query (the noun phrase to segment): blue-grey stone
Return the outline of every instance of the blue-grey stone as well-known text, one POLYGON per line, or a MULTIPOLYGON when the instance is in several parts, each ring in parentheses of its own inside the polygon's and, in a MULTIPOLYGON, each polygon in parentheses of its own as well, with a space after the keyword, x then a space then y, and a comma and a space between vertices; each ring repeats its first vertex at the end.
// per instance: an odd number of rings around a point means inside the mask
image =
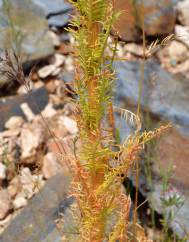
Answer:
POLYGON ((1 99, 0 100, 0 111, 1 115, 0 124, 0 131, 4 131, 4 126, 6 122, 10 117, 15 116, 21 116, 25 118, 25 116, 20 106, 23 103, 27 103, 29 107, 30 107, 34 114, 39 114, 45 107, 48 103, 48 95, 46 90, 44 87, 40 87, 42 88, 32 90, 31 93, 9 97, 1 99))
MULTIPOLYGON (((169 73, 165 70, 154 60, 149 60, 145 62, 144 74, 144 78, 142 86, 142 90, 141 105, 143 109, 146 109, 165 120, 172 122, 184 133, 189 133, 189 81, 184 77, 182 75, 178 76, 173 75, 169 73)), ((138 101, 139 89, 139 83, 141 79, 141 61, 128 61, 126 62, 115 62, 115 66, 117 74, 117 79, 116 96, 115 100, 117 105, 124 101, 126 107, 128 102, 137 105, 138 101)))
POLYGON ((69 207, 72 202, 72 199, 68 198, 68 194, 70 181, 70 176, 61 173, 48 180, 46 184, 42 190, 32 198, 28 205, 17 215, 11 223, 6 229, 0 237, 0 242, 61 242, 62 234, 60 230, 56 227, 55 220, 59 217, 59 212, 66 211, 69 207))

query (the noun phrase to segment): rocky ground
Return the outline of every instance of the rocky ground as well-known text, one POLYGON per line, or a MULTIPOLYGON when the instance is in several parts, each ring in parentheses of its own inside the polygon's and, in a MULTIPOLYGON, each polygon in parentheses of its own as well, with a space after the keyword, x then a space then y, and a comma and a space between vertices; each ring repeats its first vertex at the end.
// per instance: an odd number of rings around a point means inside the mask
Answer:
MULTIPOLYGON (((26 92, 25 86, 11 81, 2 76, 0 92, 2 96, 0 103, 1 118, 0 125, 0 232, 3 232, 15 216, 26 207, 34 195, 42 188, 46 187, 47 181, 63 170, 65 171, 64 160, 75 148, 72 142, 77 135, 78 130, 74 115, 75 106, 72 100, 75 98, 72 86, 74 67, 73 38, 64 28, 68 24, 72 7, 66 2, 59 0, 53 1, 33 0, 30 4, 20 0, 13 0, 11 20, 17 25, 17 35, 11 28, 5 11, 2 7, 2 1, 0 1, 0 13, 4 21, 0 21, 0 29, 4 29, 0 44, 1 49, 8 47, 13 43, 22 49, 23 64, 27 74, 32 65, 38 63, 31 77, 31 93, 26 92)), ((159 166, 165 170, 171 165, 173 169, 173 174, 170 179, 170 188, 173 188, 184 196, 185 203, 178 212, 176 219, 172 222, 171 227, 182 237, 189 233, 189 195, 188 191, 189 183, 189 155, 188 151, 189 143, 189 48, 189 0, 179 1, 164 0, 158 1, 144 1, 145 23, 145 30, 147 37, 147 46, 158 37, 161 41, 166 35, 176 34, 174 39, 167 45, 158 45, 149 52, 144 71, 143 94, 141 104, 144 111, 150 113, 153 128, 163 122, 172 122, 173 128, 156 143, 156 157, 150 162, 154 175, 155 186, 152 191, 147 190, 146 180, 141 175, 140 189, 143 194, 152 198, 155 209, 161 214, 162 181, 159 166)), ((136 1, 136 8, 122 0, 116 0, 116 9, 126 9, 128 14, 124 13, 119 22, 113 30, 113 34, 117 33, 122 40, 118 45, 117 57, 128 59, 122 62, 116 61, 115 66, 118 76, 115 101, 116 105, 133 108, 137 103, 139 82, 141 74, 140 69, 143 52, 141 37, 140 15, 141 9, 140 1, 136 1)))

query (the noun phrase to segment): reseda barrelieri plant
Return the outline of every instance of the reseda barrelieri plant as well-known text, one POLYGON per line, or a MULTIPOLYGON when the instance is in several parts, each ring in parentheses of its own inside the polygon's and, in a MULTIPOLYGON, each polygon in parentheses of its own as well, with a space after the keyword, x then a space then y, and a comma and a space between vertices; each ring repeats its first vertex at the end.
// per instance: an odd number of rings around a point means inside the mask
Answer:
MULTIPOLYGON (((73 19, 69 30, 74 36, 76 41, 75 52, 77 59, 75 80, 74 87, 78 97, 76 101, 77 110, 76 115, 79 131, 79 136, 81 143, 81 148, 79 152, 72 154, 61 154, 66 164, 71 171, 73 175, 71 194, 75 199, 76 205, 74 216, 77 230, 75 241, 90 242, 100 242, 104 241, 115 242, 136 241, 140 237, 140 241, 148 241, 145 237, 140 228, 138 233, 138 225, 134 224, 134 230, 129 229, 130 196, 123 191, 122 184, 123 180, 128 176, 128 171, 132 167, 145 143, 156 137, 168 128, 169 126, 162 127, 152 132, 146 132, 140 133, 140 121, 139 117, 130 111, 117 108, 113 106, 113 88, 116 78, 116 74, 113 67, 116 51, 116 41, 115 48, 110 49, 112 54, 108 55, 106 51, 108 47, 108 38, 113 25, 120 14, 114 11, 114 1, 106 0, 78 0, 77 2, 71 1, 76 8, 77 14, 73 19), (116 143, 114 128, 114 111, 119 111, 123 119, 130 121, 136 125, 136 130, 134 134, 127 137, 123 144, 116 143)), ((7 76, 9 79, 16 80, 21 84, 25 85, 27 91, 30 92, 30 85, 23 72, 21 62, 16 55, 11 56, 7 51, 4 57, 0 57, 0 73, 7 76)), ((42 116, 50 134, 54 137, 47 124, 42 116)))
MULTIPOLYGON (((75 90, 78 96, 77 103, 77 112, 76 117, 79 129, 79 135, 81 142, 81 148, 77 155, 72 156, 66 157, 67 163, 73 174, 72 193, 77 203, 77 207, 79 211, 76 221, 78 228, 78 236, 77 241, 84 241, 97 242, 108 241, 112 242, 119 241, 133 241, 132 233, 127 233, 129 221, 129 213, 131 204, 129 195, 125 194, 122 185, 123 180, 128 174, 128 170, 132 166, 144 144, 164 131, 168 126, 159 128, 153 132, 144 132, 140 135, 138 127, 134 135, 128 137, 122 145, 115 143, 114 124, 114 108, 112 103, 113 91, 113 87, 115 80, 115 72, 113 68, 113 62, 115 58, 116 46, 112 51, 112 55, 108 56, 106 50, 108 46, 108 38, 113 25, 120 14, 114 11, 114 1, 104 0, 78 0, 77 2, 71 1, 78 13, 73 18, 69 31, 74 35, 76 46, 75 54, 77 58, 75 78, 75 90)), ((126 110, 119 110, 126 120, 129 116, 135 124, 140 128, 140 121, 138 116, 126 110)), ((133 236, 137 236, 137 232, 133 236)))

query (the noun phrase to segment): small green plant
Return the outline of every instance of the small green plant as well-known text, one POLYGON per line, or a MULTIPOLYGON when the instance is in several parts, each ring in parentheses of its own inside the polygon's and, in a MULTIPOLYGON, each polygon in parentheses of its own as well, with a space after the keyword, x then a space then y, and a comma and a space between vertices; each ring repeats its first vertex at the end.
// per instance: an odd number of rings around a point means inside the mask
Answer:
MULTIPOLYGON (((170 230, 171 224, 175 218, 177 214, 184 204, 184 196, 179 193, 176 189, 171 188, 170 184, 170 180, 173 174, 173 167, 171 163, 166 170, 161 165, 156 152, 157 143, 155 139, 153 141, 146 145, 144 156, 144 171, 146 178, 147 185, 150 191, 148 195, 149 199, 150 206, 151 212, 152 226, 155 230, 156 223, 155 218, 155 212, 154 205, 151 199, 151 195, 154 191, 154 184, 152 166, 152 162, 156 162, 157 164, 159 174, 161 182, 162 190, 162 194, 160 198, 160 203, 163 217, 160 221, 162 225, 162 241, 164 242, 173 241, 173 237, 176 238, 174 241, 185 241, 185 239, 181 240, 175 232, 170 230)), ((149 113, 148 112, 144 114, 144 121, 146 129, 148 130, 152 128, 152 121, 149 113)))
POLYGON ((163 193, 161 197, 161 204, 163 212, 163 219, 161 220, 162 226, 163 224, 164 240, 162 241, 168 242, 166 241, 171 241, 171 237, 169 231, 171 224, 175 218, 176 215, 183 205, 184 205, 185 199, 176 189, 170 188, 168 189, 170 190, 163 191, 163 193))

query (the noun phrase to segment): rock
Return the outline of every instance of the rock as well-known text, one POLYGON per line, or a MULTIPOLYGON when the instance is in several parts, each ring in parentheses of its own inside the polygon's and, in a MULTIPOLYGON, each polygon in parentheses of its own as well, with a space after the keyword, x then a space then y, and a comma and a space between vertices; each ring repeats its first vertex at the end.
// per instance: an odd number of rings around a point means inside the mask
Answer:
MULTIPOLYGON (((150 60, 145 62, 144 77, 141 101, 141 106, 156 115, 162 118, 174 123, 184 134, 189 134, 189 107, 187 104, 189 101, 189 83, 187 79, 182 76, 176 76, 172 75, 166 71, 159 65, 153 60, 150 60)), ((115 62, 115 66, 117 74, 118 79, 117 83, 117 95, 115 100, 116 106, 124 102, 126 106, 130 103, 136 105, 137 105, 138 101, 139 85, 139 81, 141 77, 140 65, 141 65, 139 61, 129 61, 125 62, 115 62)))
POLYGON ((69 133, 72 134, 77 134, 78 130, 77 124, 76 121, 66 116, 61 116, 59 120, 59 123, 64 125, 69 133))
POLYGON ((22 103, 20 106, 20 107, 25 115, 27 120, 30 122, 31 121, 35 118, 35 114, 33 113, 31 109, 27 103, 22 103))
POLYGON ((47 179, 55 175, 60 172, 61 172, 62 168, 63 168, 57 158, 54 153, 48 153, 44 156, 42 169, 43 175, 46 179, 47 179))
POLYGON ((70 12, 69 14, 53 15, 48 18, 48 22, 50 26, 62 27, 67 25, 69 22, 71 18, 70 12))
POLYGON ((65 62, 66 58, 65 56, 57 53, 49 59, 50 64, 46 66, 45 66, 38 70, 38 73, 39 77, 43 79, 46 78, 51 75, 54 76, 58 75, 59 73, 62 69, 60 66, 65 62))
POLYGON ((48 150, 49 152, 54 154, 57 158, 65 174, 66 174, 70 172, 69 169, 70 162, 69 161, 74 159, 75 155, 81 148, 81 143, 79 139, 76 141, 73 136, 67 136, 63 138, 50 139, 47 144, 48 150))
POLYGON ((20 0, 14 0, 9 3, 7 8, 10 10, 3 9, 3 5, 2 0, 0 2, 1 9, 0 7, 0 13, 2 21, 1 20, 0 27, 1 32, 0 47, 2 49, 11 49, 12 44, 17 51, 21 51, 22 60, 25 62, 33 61, 39 59, 44 58, 50 55, 54 52, 52 41, 52 39, 48 32, 48 24, 43 13, 42 13, 41 9, 31 2, 24 2, 20 0), (14 30, 17 33, 14 33, 9 24, 8 15, 6 11, 9 11, 9 15, 10 15, 14 22, 14 30))
POLYGON ((38 74, 40 78, 44 79, 53 74, 53 73, 56 69, 56 66, 51 64, 46 66, 45 66, 38 70, 38 74))
POLYGON ((8 214, 10 215, 6 216, 6 218, 2 220, 0 220, 0 234, 1 234, 6 226, 8 226, 8 223, 9 225, 11 218, 12 220, 13 215, 12 214, 8 214))
POLYGON ((61 42, 59 37, 55 32, 51 31, 49 31, 49 33, 52 39, 53 44, 55 47, 59 47, 61 44, 61 42))
POLYGON ((188 80, 189 78, 189 59, 187 60, 186 61, 179 64, 175 67, 175 66, 171 68, 169 68, 169 71, 172 71, 170 72, 176 74, 180 74, 184 75, 188 80))
POLYGON ((36 151, 37 148, 43 143, 44 139, 44 128, 37 122, 35 122, 31 124, 27 124, 27 123, 23 126, 20 137, 21 156, 22 159, 28 158, 29 157, 35 155, 36 151))
POLYGON ((17 194, 20 190, 21 192, 21 184, 20 180, 18 176, 15 176, 10 182, 10 183, 8 187, 8 191, 11 198, 14 198, 17 194))
POLYGON ((47 143, 48 150, 51 154, 51 152, 57 156, 58 157, 60 157, 64 152, 65 147, 64 146, 66 137, 62 139, 57 138, 53 138, 49 139, 47 143))
POLYGON ((65 71, 72 72, 74 71, 74 67, 73 58, 70 56, 68 56, 65 60, 65 71))
POLYGON ((14 200, 13 202, 13 206, 15 210, 19 209, 26 206, 27 204, 27 199, 22 195, 24 194, 18 194, 14 200))
POLYGON ((114 27, 114 33, 118 32, 118 35, 124 40, 132 41, 134 40, 138 40, 139 36, 138 28, 141 29, 141 25, 140 20, 142 16, 143 8, 144 6, 144 17, 145 33, 148 35, 160 35, 165 34, 167 35, 173 32, 175 22, 176 18, 176 14, 174 8, 175 4, 173 0, 161 0, 157 2, 156 0, 145 0, 143 1, 139 0, 133 1, 115 0, 115 9, 119 11, 124 11, 117 22, 114 27))
POLYGON ((39 7, 44 11, 46 16, 48 17, 50 15, 56 15, 69 11, 69 10, 73 8, 72 7, 67 1, 63 0, 53 0, 55 1, 47 0, 32 0, 33 3, 39 7))
POLYGON ((5 124, 5 128, 8 129, 15 129, 19 128, 23 125, 24 121, 22 117, 18 116, 14 116, 10 118, 5 124))
POLYGON ((182 26, 180 25, 176 25, 175 28, 175 33, 178 39, 182 42, 189 48, 189 27, 182 26))
POLYGON ((70 55, 68 54, 74 53, 74 47, 75 45, 74 44, 70 44, 63 42, 62 42, 57 51, 58 51, 58 53, 65 55, 70 55))
MULTIPOLYGON (((184 62, 188 60, 189 56, 189 48, 183 43, 179 41, 174 40, 167 46, 166 46, 157 52, 157 55, 160 61, 162 66, 172 73, 177 73, 180 71, 176 68, 180 69, 178 65, 180 64, 183 66, 184 64, 184 62)), ((183 67, 181 72, 182 73, 184 74, 184 67, 183 67)))
POLYGON ((20 130, 18 129, 16 130, 7 130, 3 132, 0 133, 0 138, 5 138, 6 136, 6 138, 10 137, 17 136, 20 134, 20 130))
MULTIPOLYGON (((69 84, 73 83, 74 78, 74 74, 71 72, 67 71, 63 71, 59 74, 59 78, 64 81, 65 84, 70 85, 70 89, 71 87, 71 85, 69 84)), ((73 86, 72 89, 73 91, 73 86)))
POLYGON ((43 117, 47 118, 51 118, 57 114, 57 111, 54 109, 52 104, 50 102, 41 113, 42 113, 43 117))
POLYGON ((39 192, 40 189, 45 185, 45 181, 42 174, 34 174, 36 175, 32 175, 33 181, 34 181, 34 185, 35 185, 33 190, 34 190, 35 193, 39 192))
MULTIPOLYGON (((173 32, 176 19, 176 12, 174 8, 175 7, 174 0, 159 0, 157 3, 157 0, 145 0, 143 1, 144 7, 144 19, 145 31, 147 35, 160 35, 164 34, 167 35, 172 33, 173 32)), ((138 16, 140 16, 142 12, 143 7, 140 0, 137 0, 136 3, 137 12, 138 16)))
POLYGON ((57 67, 61 66, 64 62, 66 59, 67 58, 63 55, 56 53, 54 56, 54 60, 53 64, 57 67))
POLYGON ((3 163, 0 162, 0 181, 5 179, 6 177, 7 168, 6 167, 3 163))
POLYGON ((136 10, 131 1, 120 0, 116 0, 115 3, 115 9, 118 11, 124 11, 116 22, 114 26, 113 31, 116 35, 117 32, 118 34, 121 38, 121 39, 129 41, 137 40, 139 37, 139 33, 136 27, 137 23, 136 16, 136 10))
POLYGON ((184 1, 179 1, 177 5, 178 18, 182 25, 188 26, 189 28, 189 14, 188 16, 189 10, 189 0, 182 0, 184 1))
POLYGON ((4 219, 8 214, 12 207, 11 202, 11 200, 9 194, 7 190, 3 189, 4 190, 0 190, 0 220, 4 219))
POLYGON ((0 99, 0 111, 1 115, 0 124, 0 131, 3 131, 5 123, 13 116, 21 116, 25 118, 25 116, 20 106, 24 103, 27 103, 30 108, 34 114, 38 114, 44 109, 48 102, 48 97, 46 89, 43 87, 41 88, 32 90, 31 92, 23 95, 19 95, 11 97, 0 99))
POLYGON ((20 173, 19 177, 22 187, 22 191, 24 195, 26 198, 30 198, 34 195, 35 189, 35 183, 32 176, 31 171, 30 172, 29 168, 26 167, 21 170, 21 175, 20 173))
POLYGON ((177 41, 172 41, 168 47, 168 53, 170 57, 170 61, 172 62, 179 63, 184 61, 188 59, 189 57, 189 50, 184 44, 177 41))
POLYGON ((135 55, 138 56, 142 57, 143 55, 143 49, 142 45, 139 45, 135 43, 129 43, 124 46, 124 50, 127 52, 131 52, 130 53, 135 55))
POLYGON ((66 211, 69 207, 73 200, 67 196, 69 190, 70 180, 70 176, 62 174, 58 174, 48 180, 42 191, 33 197, 26 207, 22 210, 0 236, 0 242, 11 242, 15 241, 24 242, 43 241, 41 242, 50 241, 57 242, 61 241, 62 235, 59 230, 58 230, 54 221, 58 218, 60 213, 66 211))
POLYGON ((189 143, 189 137, 185 136, 178 132, 175 128, 171 128, 166 134, 162 136, 157 140, 156 149, 156 153, 155 157, 159 162, 153 164, 153 170, 157 175, 161 175, 159 173, 159 167, 165 171, 168 171, 171 166, 172 168, 172 172, 173 176, 170 179, 171 184, 184 194, 188 195, 189 177, 189 169, 188 165, 189 161, 189 149, 188 151, 189 143))
POLYGON ((55 1, 47 0, 33 0, 33 2, 41 8, 45 13, 45 14, 48 19, 49 26, 50 25, 60 27, 65 26, 68 22, 70 19, 70 12, 73 8, 67 1, 63 0, 53 0, 55 1))
POLYGON ((29 199, 43 187, 44 183, 44 181, 42 175, 32 175, 30 169, 26 167, 22 169, 20 174, 19 177, 22 188, 20 195, 21 195, 26 198, 29 199))

